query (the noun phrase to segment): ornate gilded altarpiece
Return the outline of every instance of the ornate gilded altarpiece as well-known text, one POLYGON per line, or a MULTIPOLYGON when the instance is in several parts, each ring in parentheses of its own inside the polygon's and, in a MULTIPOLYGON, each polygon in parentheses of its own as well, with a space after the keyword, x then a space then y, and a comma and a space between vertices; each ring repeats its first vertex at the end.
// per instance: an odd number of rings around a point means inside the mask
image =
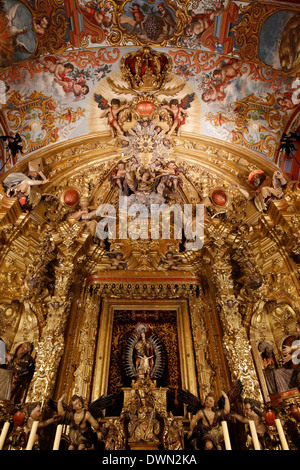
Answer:
MULTIPOLYGON (((138 324, 145 324, 157 337, 165 356, 164 371, 157 379, 157 386, 169 390, 167 407, 187 425, 187 411, 178 400, 177 389, 188 390, 202 400, 210 390, 218 396, 240 380, 243 386, 242 399, 252 398, 266 407, 271 404, 283 420, 299 425, 290 407, 299 404, 299 389, 292 387, 281 394, 269 387, 262 350, 263 342, 271 344, 277 369, 282 368, 282 343, 294 334, 299 314, 299 181, 286 181, 281 197, 271 198, 263 209, 239 190, 239 185, 251 192, 251 176, 258 171, 271 178, 278 168, 272 158, 261 158, 262 142, 259 151, 197 134, 194 119, 188 132, 184 132, 184 117, 180 124, 162 97, 179 96, 184 111, 196 117, 199 102, 184 79, 171 73, 172 56, 146 46, 125 54, 120 62, 120 70, 107 77, 102 87, 98 84, 91 102, 90 124, 92 131, 89 135, 77 137, 45 147, 18 162, 2 179, 29 170, 44 175, 43 187, 29 188, 25 196, 4 185, 0 198, 0 277, 1 337, 11 353, 22 342, 32 342, 34 347, 35 371, 26 393, 26 401, 57 399, 65 392, 69 401, 74 392, 83 397, 87 403, 105 394, 118 394, 132 385, 124 362, 131 335, 138 324), (120 205, 122 195, 130 206, 142 201, 146 208, 152 199, 168 207, 190 205, 192 209, 191 229, 194 227, 196 204, 204 205, 204 223, 203 246, 197 250, 190 249, 189 238, 175 238, 175 218, 170 217, 170 238, 161 236, 150 238, 149 213, 141 214, 137 222, 131 213, 125 221, 120 205), (107 239, 101 241, 99 234, 104 213, 99 210, 109 206, 115 210, 116 230, 108 225, 107 239), (101 122, 101 132, 96 131, 100 112, 109 120, 101 122), (118 106, 118 119, 110 115, 113 105, 118 106), (119 236, 126 221, 129 237, 119 236)), ((113 410, 114 417, 120 413, 122 406, 119 401, 113 410)), ((47 105, 50 116, 54 105, 49 101, 47 105)), ((254 97, 247 102, 256 110, 254 97)), ((80 118, 79 108, 72 119, 80 118)), ((7 413, 2 406, 2 418, 7 413)))

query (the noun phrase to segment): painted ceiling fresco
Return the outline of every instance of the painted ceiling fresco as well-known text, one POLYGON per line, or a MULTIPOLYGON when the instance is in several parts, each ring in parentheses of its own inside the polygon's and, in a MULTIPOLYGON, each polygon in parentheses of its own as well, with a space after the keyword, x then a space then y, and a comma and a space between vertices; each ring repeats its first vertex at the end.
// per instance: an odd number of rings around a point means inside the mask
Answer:
MULTIPOLYGON (((177 98, 182 108, 182 132, 199 135, 233 144, 251 151, 280 167, 278 150, 283 132, 295 131, 299 128, 300 89, 300 7, 298 2, 286 2, 187 0, 88 1, 84 0, 6 0, 0 2, 0 135, 19 136, 23 152, 8 159, 5 140, 0 143, 0 173, 7 172, 15 163, 47 146, 85 135, 109 132, 111 128, 108 123, 104 105, 117 97, 121 106, 126 106, 135 96, 130 95, 120 67, 126 55, 147 46, 170 57, 172 65, 172 79, 166 86, 174 91, 172 98, 177 98)), ((168 106, 171 99, 167 91, 158 96, 161 106, 168 106)))

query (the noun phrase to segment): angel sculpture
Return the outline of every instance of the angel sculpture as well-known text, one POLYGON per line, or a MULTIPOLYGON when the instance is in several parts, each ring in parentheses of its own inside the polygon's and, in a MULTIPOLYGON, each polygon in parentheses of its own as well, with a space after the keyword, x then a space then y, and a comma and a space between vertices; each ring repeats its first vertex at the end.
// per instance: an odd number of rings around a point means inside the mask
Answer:
POLYGON ((119 270, 123 269, 127 269, 127 263, 124 259, 124 257, 122 253, 120 252, 111 252, 106 254, 106 256, 111 259, 110 269, 119 270))
POLYGON ((121 128, 118 121, 118 113, 129 106, 127 104, 121 105, 120 100, 116 98, 112 99, 110 106, 106 99, 102 95, 94 93, 94 99, 97 104, 98 102, 98 108, 104 110, 100 117, 101 118, 108 117, 108 124, 110 127, 112 137, 115 137, 115 131, 120 134, 124 136, 124 132, 121 128))
POLYGON ((161 254, 160 260, 158 264, 158 269, 176 270, 180 269, 179 263, 183 263, 182 259, 178 256, 174 256, 172 252, 168 251, 163 257, 161 254))
POLYGON ((41 159, 39 158, 28 164, 28 174, 17 172, 11 173, 3 180, 2 185, 6 193, 6 197, 16 198, 22 207, 23 211, 35 209, 34 208, 38 205, 41 200, 53 200, 53 197, 49 194, 42 193, 37 187, 48 183, 50 181, 45 176, 43 172, 43 167, 41 159))
POLYGON ((207 394, 203 403, 194 395, 188 391, 178 390, 178 399, 187 404, 187 411, 192 413, 194 415, 190 423, 190 430, 188 434, 188 439, 193 448, 208 450, 222 450, 223 434, 220 427, 220 423, 227 418, 230 412, 230 406, 239 396, 242 390, 242 383, 238 380, 233 386, 228 393, 222 392, 222 395, 219 400, 217 409, 215 409, 215 396, 211 393, 207 394))
POLYGON ((119 450, 122 445, 123 435, 122 430, 117 419, 109 418, 107 422, 104 423, 101 430, 103 434, 103 437, 105 450, 119 450))
MULTIPOLYGON (((64 394, 57 402, 57 414, 63 418, 63 424, 66 424, 70 426, 69 435, 62 435, 62 439, 66 441, 69 450, 88 450, 93 449, 99 446, 99 442, 102 438, 102 435, 98 421, 98 419, 103 417, 103 413, 102 410, 112 405, 114 395, 102 396, 90 404, 87 410, 84 406, 83 398, 77 395, 73 395, 71 399, 71 406, 66 405, 63 401, 65 396, 64 394), (94 428, 97 434, 95 434, 93 430, 94 428)), ((54 406, 55 402, 50 400, 50 406, 54 406)))
MULTIPOLYGON (((231 416, 240 422, 249 425, 250 420, 254 421, 255 428, 257 433, 260 445, 262 450, 266 448, 266 442, 268 438, 267 427, 264 422, 263 418, 264 410, 261 403, 254 399, 246 398, 243 404, 243 415, 236 413, 231 413, 231 416)), ((248 428, 248 435, 250 438, 250 433, 248 428)))
POLYGON ((171 99, 169 105, 163 105, 162 107, 170 111, 173 115, 173 124, 169 130, 168 135, 173 134, 171 133, 177 129, 177 135, 180 136, 181 127, 185 124, 187 115, 186 109, 190 108, 195 96, 195 93, 192 93, 185 96, 180 103, 178 99, 171 99))
POLYGON ((250 192, 240 185, 234 185, 232 189, 238 189, 244 197, 248 200, 253 201, 258 211, 266 212, 272 199, 282 199, 284 196, 284 191, 287 185, 287 181, 281 170, 276 170, 273 174, 272 178, 266 175, 264 171, 259 169, 254 169, 248 176, 249 183, 255 188, 250 192))

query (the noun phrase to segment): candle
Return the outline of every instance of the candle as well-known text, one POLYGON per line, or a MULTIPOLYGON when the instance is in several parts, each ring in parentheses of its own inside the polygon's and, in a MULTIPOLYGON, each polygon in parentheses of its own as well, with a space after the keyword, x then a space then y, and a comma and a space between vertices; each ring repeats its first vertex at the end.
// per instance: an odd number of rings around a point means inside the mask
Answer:
POLYGON ((227 423, 226 421, 222 421, 222 428, 224 437, 225 445, 225 449, 228 450, 232 450, 231 447, 231 445, 229 435, 227 423))
POLYGON ((2 430, 0 438, 0 450, 2 450, 4 445, 5 441, 10 425, 10 423, 9 422, 5 422, 3 427, 2 430))
POLYGON ((28 442, 26 448, 26 450, 32 450, 32 448, 34 444, 35 437, 39 423, 39 421, 34 421, 32 425, 32 426, 29 437, 28 442))
POLYGON ((249 420, 249 424, 251 433, 254 446, 254 449, 257 450, 261 450, 261 447, 258 438, 254 421, 253 420, 249 420))
POLYGON ((282 447, 283 450, 289 450, 289 449, 285 435, 280 419, 275 419, 275 421, 278 432, 282 447))
POLYGON ((64 427, 60 424, 56 426, 58 427, 57 428, 54 442, 53 449, 54 450, 59 450, 59 448, 62 432, 62 427, 64 427))

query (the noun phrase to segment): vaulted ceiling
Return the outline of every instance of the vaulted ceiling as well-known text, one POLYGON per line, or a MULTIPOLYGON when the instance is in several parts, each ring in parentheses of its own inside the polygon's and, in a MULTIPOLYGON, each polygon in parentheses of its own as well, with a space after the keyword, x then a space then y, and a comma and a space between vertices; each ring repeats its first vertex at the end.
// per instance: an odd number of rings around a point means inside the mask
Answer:
MULTIPOLYGON (((125 82, 120 70, 121 61, 125 55, 146 45, 169 56, 172 62, 172 77, 168 87, 178 87, 174 97, 182 101, 187 96, 191 97, 182 134, 200 140, 203 145, 222 146, 252 161, 254 166, 270 170, 283 164, 283 156, 279 149, 283 132, 296 131, 299 125, 299 99, 300 85, 299 74, 300 12, 298 2, 237 2, 230 0, 216 2, 211 0, 177 1, 139 0, 135 1, 37 0, 8 0, 0 3, 1 32, 0 67, 1 90, 0 129, 1 135, 20 135, 23 152, 13 158, 6 149, 8 140, 0 145, 1 173, 12 170, 14 166, 36 154, 41 155, 53 148, 101 135, 106 135, 109 131, 106 118, 100 118, 101 111, 95 98, 95 93, 109 102, 117 96, 124 105, 134 98, 123 91, 125 82), (111 86, 111 82, 120 85, 121 91, 111 86)), ((159 96, 161 103, 167 104, 171 98, 167 94, 159 96)))

